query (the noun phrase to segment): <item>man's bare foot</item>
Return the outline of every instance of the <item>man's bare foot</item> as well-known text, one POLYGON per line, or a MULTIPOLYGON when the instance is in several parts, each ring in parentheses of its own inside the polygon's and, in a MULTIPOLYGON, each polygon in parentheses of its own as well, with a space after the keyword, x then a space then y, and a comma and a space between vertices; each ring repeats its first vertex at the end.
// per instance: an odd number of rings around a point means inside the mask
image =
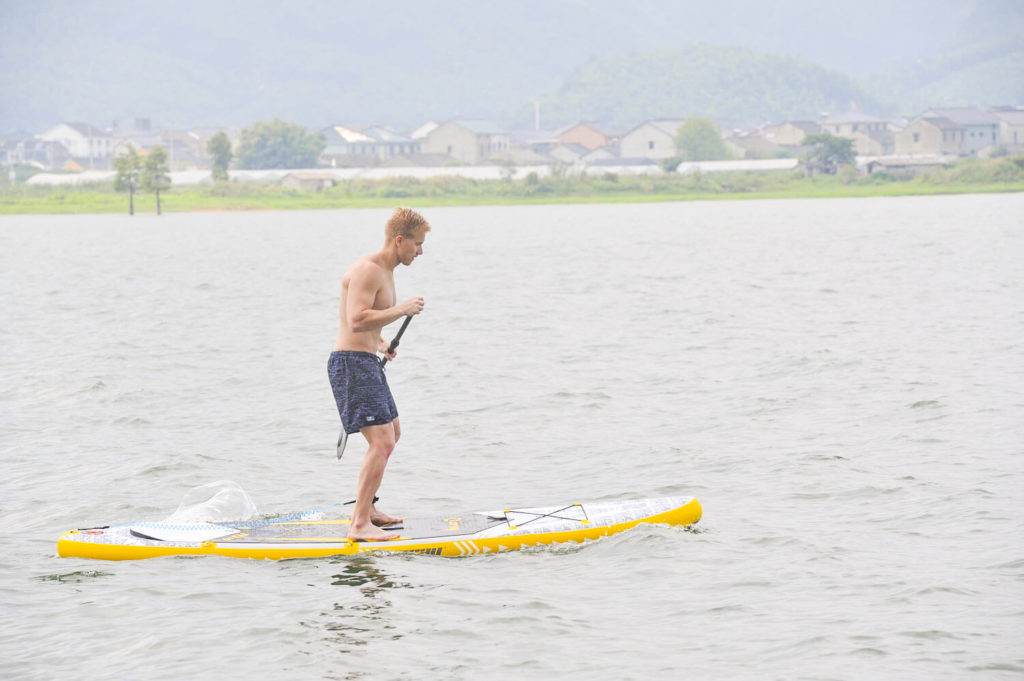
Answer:
POLYGON ((350 526, 347 538, 350 541, 387 541, 399 539, 400 535, 382 530, 372 524, 362 527, 358 527, 350 526))
POLYGON ((372 523, 377 526, 382 527, 399 523, 402 521, 402 518, 391 516, 378 510, 374 507, 371 511, 370 518, 372 523))

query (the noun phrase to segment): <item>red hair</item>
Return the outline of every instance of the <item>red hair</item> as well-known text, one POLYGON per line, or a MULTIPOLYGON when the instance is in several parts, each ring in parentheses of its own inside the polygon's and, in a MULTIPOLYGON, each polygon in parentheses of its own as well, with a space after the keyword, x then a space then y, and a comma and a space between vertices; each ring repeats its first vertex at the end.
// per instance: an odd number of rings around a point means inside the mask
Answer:
POLYGON ((386 224, 386 236, 389 242, 400 235, 406 238, 413 238, 419 234, 430 230, 430 225, 423 216, 409 208, 400 208, 395 209, 392 215, 386 224))

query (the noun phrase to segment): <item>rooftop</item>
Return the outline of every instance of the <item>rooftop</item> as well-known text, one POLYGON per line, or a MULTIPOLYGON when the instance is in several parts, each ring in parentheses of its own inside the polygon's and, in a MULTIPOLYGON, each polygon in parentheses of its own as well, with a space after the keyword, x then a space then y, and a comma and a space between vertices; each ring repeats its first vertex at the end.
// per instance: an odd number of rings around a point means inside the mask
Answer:
POLYGON ((450 122, 478 135, 501 135, 506 134, 505 130, 490 121, 471 119, 455 119, 450 122))
POLYGON ((952 108, 934 108, 928 110, 921 116, 927 118, 944 118, 960 125, 986 125, 997 124, 999 120, 995 114, 989 111, 973 107, 954 107, 952 108))

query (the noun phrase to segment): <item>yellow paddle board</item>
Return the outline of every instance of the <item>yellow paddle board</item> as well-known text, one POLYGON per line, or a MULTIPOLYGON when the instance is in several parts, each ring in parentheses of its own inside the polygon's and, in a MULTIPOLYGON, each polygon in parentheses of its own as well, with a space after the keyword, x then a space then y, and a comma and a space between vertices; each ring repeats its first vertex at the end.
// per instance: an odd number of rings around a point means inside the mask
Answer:
POLYGON ((702 512, 699 502, 693 497, 668 497, 664 498, 564 504, 544 507, 453 513, 430 517, 409 517, 385 529, 400 536, 395 541, 359 542, 347 540, 348 518, 331 519, 329 511, 315 511, 269 520, 187 525, 141 522, 69 531, 58 539, 59 556, 114 560, 130 560, 166 556, 214 555, 260 559, 279 559, 351 555, 375 551, 406 552, 452 557, 508 551, 538 545, 593 540, 627 530, 641 523, 686 526, 699 522, 702 512))

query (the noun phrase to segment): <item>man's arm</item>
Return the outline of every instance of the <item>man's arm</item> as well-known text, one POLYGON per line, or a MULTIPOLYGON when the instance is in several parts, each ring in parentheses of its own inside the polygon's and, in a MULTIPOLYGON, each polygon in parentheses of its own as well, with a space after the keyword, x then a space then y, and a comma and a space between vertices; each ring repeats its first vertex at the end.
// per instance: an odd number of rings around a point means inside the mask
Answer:
POLYGON ((423 308, 423 299, 419 297, 411 298, 398 305, 380 310, 374 309, 373 305, 377 295, 386 285, 386 275, 376 267, 362 264, 351 276, 346 301, 346 319, 351 330, 355 333, 371 332, 382 328, 404 316, 418 314, 423 308))

